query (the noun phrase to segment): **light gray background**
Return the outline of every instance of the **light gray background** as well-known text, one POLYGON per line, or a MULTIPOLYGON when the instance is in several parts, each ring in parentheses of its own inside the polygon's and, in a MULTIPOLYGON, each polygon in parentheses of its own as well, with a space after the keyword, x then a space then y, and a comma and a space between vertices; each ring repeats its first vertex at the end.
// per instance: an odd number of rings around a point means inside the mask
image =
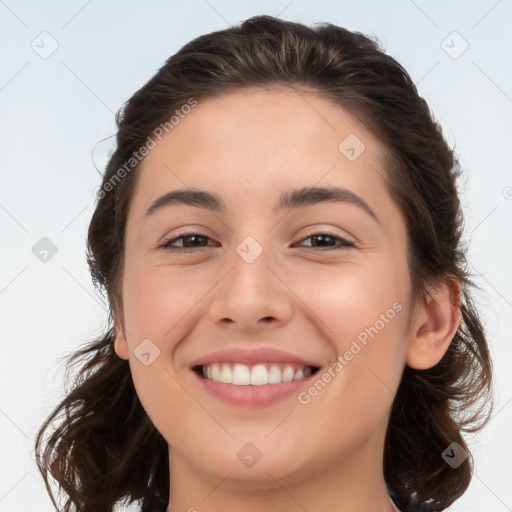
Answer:
POLYGON ((35 431, 63 393, 62 357, 99 334, 107 323, 104 306, 92 287, 85 260, 85 234, 94 206, 94 190, 101 182, 92 159, 101 171, 112 148, 111 139, 97 143, 115 133, 114 112, 178 49, 195 36, 225 27, 257 14, 269 14, 309 24, 326 20, 379 38, 385 49, 407 69, 423 96, 431 106, 468 174, 461 191, 466 218, 466 233, 475 280, 483 289, 476 297, 488 330, 495 366, 496 386, 496 415, 484 432, 470 440, 476 463, 475 476, 468 491, 450 510, 454 512, 504 512, 512 509, 511 468, 512 368, 512 281, 510 266, 512 203, 511 147, 512 123, 512 0, 452 1, 401 0, 392 2, 368 1, 285 0, 238 2, 230 0, 155 1, 151 2, 80 0, 65 2, 0 0, 0 107, 1 111, 0 192, 1 260, 0 283, 0 321, 2 340, 0 414, 0 512, 47 511, 53 510, 31 455, 35 431), (44 263, 31 250, 42 237, 49 237, 58 252, 44 263), (58 43, 55 53, 46 55, 58 43))

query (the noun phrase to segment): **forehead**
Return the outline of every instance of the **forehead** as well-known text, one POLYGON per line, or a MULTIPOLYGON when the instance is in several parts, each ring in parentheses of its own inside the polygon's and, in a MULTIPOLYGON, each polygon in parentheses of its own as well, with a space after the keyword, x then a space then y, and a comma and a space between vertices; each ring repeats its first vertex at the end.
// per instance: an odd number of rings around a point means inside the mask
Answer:
POLYGON ((196 187, 213 191, 225 197, 227 201, 240 199, 241 192, 262 198, 299 184, 305 186, 340 184, 359 194, 382 194, 384 190, 382 159, 386 149, 361 121, 332 100, 324 98, 312 90, 273 86, 269 88, 253 87, 200 100, 188 114, 180 116, 180 121, 159 140, 142 162, 135 200, 141 208, 148 205, 152 198, 174 188, 196 187))
POLYGON ((366 147, 366 154, 384 152, 384 147, 380 142, 358 118, 356 114, 351 113, 333 100, 321 96, 319 92, 309 89, 302 89, 279 86, 273 86, 269 88, 252 87, 199 100, 193 109, 179 120, 173 116, 178 123, 168 131, 169 138, 164 134, 165 144, 159 144, 161 150, 152 151, 146 160, 150 161, 161 155, 163 146, 177 150, 184 142, 198 149, 213 145, 227 149, 232 141, 246 144, 236 152, 234 147, 229 153, 231 158, 238 154, 241 158, 247 151, 256 150, 259 156, 266 157, 273 151, 278 151, 283 148, 293 148, 294 152, 287 156, 300 153, 325 151, 337 154, 339 150, 338 145, 349 135, 356 135, 366 147))

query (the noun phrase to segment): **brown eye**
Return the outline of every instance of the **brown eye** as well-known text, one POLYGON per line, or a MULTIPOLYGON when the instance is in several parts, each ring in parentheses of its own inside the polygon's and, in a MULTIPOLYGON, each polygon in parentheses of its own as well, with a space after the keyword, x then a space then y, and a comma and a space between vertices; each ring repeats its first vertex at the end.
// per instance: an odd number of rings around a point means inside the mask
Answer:
POLYGON ((327 233, 317 233, 308 236, 301 241, 311 240, 314 241, 309 247, 314 249, 316 248, 339 249, 346 249, 354 246, 355 244, 342 237, 333 234, 327 233), (337 241, 339 243, 337 246, 337 241))
POLYGON ((194 248, 202 248, 208 246, 203 243, 211 239, 206 236, 199 233, 187 233, 173 238, 166 241, 160 246, 161 248, 175 252, 190 252, 194 250, 194 248), (181 241, 181 245, 172 245, 179 241, 181 241))

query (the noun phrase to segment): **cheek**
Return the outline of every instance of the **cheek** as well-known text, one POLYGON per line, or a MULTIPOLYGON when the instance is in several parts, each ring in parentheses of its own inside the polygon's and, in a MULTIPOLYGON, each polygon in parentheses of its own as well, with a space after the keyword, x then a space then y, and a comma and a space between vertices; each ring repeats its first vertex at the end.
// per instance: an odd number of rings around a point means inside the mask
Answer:
POLYGON ((335 350, 338 357, 344 358, 341 362, 343 378, 334 380, 344 389, 339 392, 346 397, 350 396, 362 398, 363 394, 388 394, 390 389, 395 390, 398 385, 405 362, 408 334, 406 330, 410 287, 407 267, 404 261, 397 259, 391 260, 383 257, 374 259, 371 265, 352 265, 342 268, 337 272, 328 271, 328 276, 315 275, 303 279, 301 295, 308 298, 306 304, 315 314, 315 323, 335 350), (347 386, 350 390, 347 394, 347 386))
POLYGON ((339 348, 343 348, 345 342, 376 323, 379 330, 383 330, 382 320, 388 327, 389 321, 397 318, 397 309, 404 309, 409 291, 407 269, 399 261, 393 262, 386 261, 382 258, 374 258, 372 262, 364 265, 354 264, 340 267, 336 270, 329 268, 303 274, 300 281, 296 281, 295 287, 301 290, 302 297, 308 297, 303 303, 314 312, 324 325, 326 334, 330 339, 338 340, 339 348), (401 304, 402 308, 395 304, 401 304))
POLYGON ((123 285, 123 304, 125 319, 127 340, 130 354, 129 362, 134 385, 140 401, 149 417, 168 442, 182 432, 173 419, 190 405, 190 397, 185 391, 174 374, 172 362, 169 355, 191 328, 187 315, 193 310, 193 306, 205 292, 192 285, 183 272, 171 272, 166 266, 140 267, 127 265, 123 285), (152 341, 146 350, 150 355, 148 364, 141 363, 139 346, 148 339, 152 341))
POLYGON ((127 329, 133 343, 148 337, 158 343, 168 343, 169 338, 175 338, 174 331, 179 330, 179 324, 201 299, 204 294, 207 283, 194 277, 187 271, 174 271, 163 265, 154 267, 127 268, 126 278, 123 284, 123 303, 127 329))

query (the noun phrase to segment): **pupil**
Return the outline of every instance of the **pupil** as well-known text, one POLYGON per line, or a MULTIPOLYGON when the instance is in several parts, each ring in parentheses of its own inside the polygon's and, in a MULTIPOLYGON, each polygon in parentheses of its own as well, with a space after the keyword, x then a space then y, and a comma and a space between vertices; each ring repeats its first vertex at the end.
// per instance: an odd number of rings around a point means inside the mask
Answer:
POLYGON ((198 241, 199 239, 199 243, 196 243, 192 242, 192 245, 200 245, 200 241, 204 238, 201 236, 196 235, 192 235, 188 237, 189 239, 198 241))
POLYGON ((329 235, 316 235, 315 239, 322 241, 323 239, 324 243, 327 239, 327 241, 333 238, 329 235))

